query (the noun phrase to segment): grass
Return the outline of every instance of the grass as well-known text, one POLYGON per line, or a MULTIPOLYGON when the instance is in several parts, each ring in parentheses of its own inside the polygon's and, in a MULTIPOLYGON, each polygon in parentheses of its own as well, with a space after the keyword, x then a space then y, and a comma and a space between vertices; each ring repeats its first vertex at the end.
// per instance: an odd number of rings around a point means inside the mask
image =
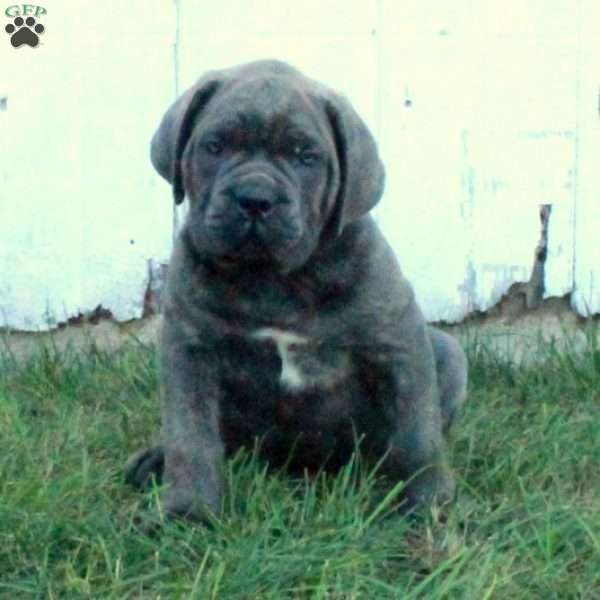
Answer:
MULTIPOLYGON (((586 351, 576 356, 546 346, 543 361, 535 366, 518 366, 472 341, 469 351, 471 367, 469 400, 452 440, 453 461, 458 481, 457 501, 450 508, 425 510, 410 521, 392 511, 393 494, 358 459, 337 475, 298 479, 271 473, 251 452, 239 454, 228 463, 228 488, 222 518, 209 529, 167 521, 158 537, 146 537, 133 526, 136 509, 145 499, 122 484, 122 467, 128 454, 151 441, 159 428, 155 349, 133 341, 119 352, 100 351, 91 344, 85 351, 62 351, 43 346, 30 360, 18 362, 6 352, 0 359, 0 598, 367 599, 385 598, 548 599, 600 598, 600 352, 591 335, 586 351)), ((158 503, 154 491, 148 501, 158 503)))

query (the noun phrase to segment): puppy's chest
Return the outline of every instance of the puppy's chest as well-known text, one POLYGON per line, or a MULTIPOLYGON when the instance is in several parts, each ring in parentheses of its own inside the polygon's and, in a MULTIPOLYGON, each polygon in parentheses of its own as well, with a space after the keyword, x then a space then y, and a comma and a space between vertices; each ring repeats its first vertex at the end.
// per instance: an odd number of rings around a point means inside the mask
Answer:
POLYGON ((231 365, 235 372, 228 374, 236 379, 236 375, 242 376, 250 385, 260 383, 284 394, 298 395, 311 392, 332 390, 350 376, 352 371, 351 355, 347 349, 315 341, 294 331, 270 327, 265 327, 251 331, 238 346, 236 365, 231 365))

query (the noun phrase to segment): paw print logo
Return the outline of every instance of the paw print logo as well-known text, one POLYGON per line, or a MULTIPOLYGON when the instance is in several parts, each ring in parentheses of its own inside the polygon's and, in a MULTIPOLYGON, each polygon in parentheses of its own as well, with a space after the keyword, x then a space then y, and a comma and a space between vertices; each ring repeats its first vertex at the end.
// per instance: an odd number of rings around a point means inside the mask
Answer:
POLYGON ((16 17, 13 22, 15 24, 10 24, 6 25, 5 30, 7 34, 11 35, 10 42, 16 48, 24 44, 26 44, 32 47, 36 47, 39 42, 39 34, 42 34, 45 30, 44 26, 40 24, 37 24, 34 18, 30 16, 25 20, 20 17, 16 17))

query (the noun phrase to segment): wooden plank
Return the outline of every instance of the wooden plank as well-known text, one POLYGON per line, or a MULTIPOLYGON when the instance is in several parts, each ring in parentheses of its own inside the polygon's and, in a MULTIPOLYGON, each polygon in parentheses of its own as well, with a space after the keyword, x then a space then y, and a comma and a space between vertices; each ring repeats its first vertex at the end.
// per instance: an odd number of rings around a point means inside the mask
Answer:
POLYGON ((582 315, 596 314, 600 312, 600 76, 600 7, 595 0, 579 0, 579 50, 578 91, 578 157, 577 216, 575 226, 576 252, 575 263, 575 289, 572 300, 574 308, 582 315))

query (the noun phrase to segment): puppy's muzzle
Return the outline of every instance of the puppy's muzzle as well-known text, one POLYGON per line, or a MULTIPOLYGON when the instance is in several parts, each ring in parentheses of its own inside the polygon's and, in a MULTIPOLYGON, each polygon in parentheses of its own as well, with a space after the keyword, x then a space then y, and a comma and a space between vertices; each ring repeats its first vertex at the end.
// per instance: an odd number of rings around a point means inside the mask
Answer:
POLYGON ((230 197, 244 217, 253 221, 266 218, 271 212, 273 207, 280 201, 275 182, 269 177, 262 174, 258 174, 245 177, 239 180, 229 187, 227 191, 230 197))

